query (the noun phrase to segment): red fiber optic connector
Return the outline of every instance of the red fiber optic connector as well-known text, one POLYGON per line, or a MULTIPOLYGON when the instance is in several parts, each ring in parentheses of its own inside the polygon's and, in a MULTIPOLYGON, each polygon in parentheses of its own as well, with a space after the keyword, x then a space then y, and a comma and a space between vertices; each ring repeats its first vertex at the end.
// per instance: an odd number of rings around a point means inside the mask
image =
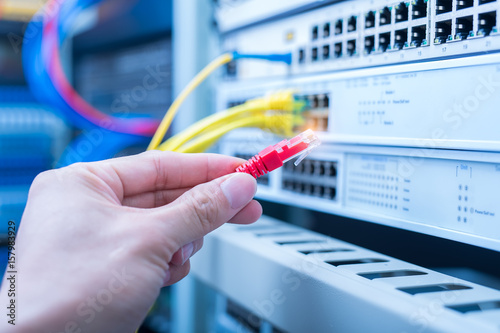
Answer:
POLYGON ((308 155, 311 150, 321 144, 321 142, 312 130, 308 130, 289 140, 284 140, 277 144, 266 148, 243 164, 236 169, 236 172, 242 172, 250 174, 255 178, 259 177, 282 166, 286 162, 300 155, 301 155, 294 164, 297 165, 308 155))

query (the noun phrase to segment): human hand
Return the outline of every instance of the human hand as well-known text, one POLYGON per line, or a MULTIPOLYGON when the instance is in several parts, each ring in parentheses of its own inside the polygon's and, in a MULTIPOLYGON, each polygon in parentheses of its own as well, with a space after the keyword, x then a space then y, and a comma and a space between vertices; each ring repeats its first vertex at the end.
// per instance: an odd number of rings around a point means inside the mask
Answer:
MULTIPOLYGON (((158 295, 161 287, 175 283, 189 273, 189 257, 201 248, 203 236, 227 222, 246 224, 256 221, 262 213, 261 205, 252 200, 256 190, 256 183, 252 176, 244 174, 231 174, 242 161, 236 158, 206 154, 189 155, 156 151, 133 156, 86 164, 79 164, 41 174, 33 183, 16 242, 18 277, 18 319, 15 332, 133 332, 140 324, 158 295)), ((6 291, 3 287, 0 300, 7 300, 6 291)), ((3 333, 15 327, 6 327, 3 333)))

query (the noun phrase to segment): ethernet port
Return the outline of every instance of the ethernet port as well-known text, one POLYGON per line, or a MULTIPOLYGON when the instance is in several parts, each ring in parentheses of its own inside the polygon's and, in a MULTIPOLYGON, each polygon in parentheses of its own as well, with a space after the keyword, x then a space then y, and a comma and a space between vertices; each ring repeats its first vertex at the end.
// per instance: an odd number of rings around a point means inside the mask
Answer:
POLYGON ((234 60, 227 63, 226 68, 226 73, 228 77, 235 77, 237 74, 237 64, 234 60))
POLYGON ((323 38, 326 38, 330 36, 330 23, 325 23, 323 27, 323 38))
POLYGON ((343 21, 344 20, 340 19, 336 21, 335 26, 335 35, 339 35, 343 33, 343 21))
POLYGON ((326 170, 325 165, 323 161, 320 161, 317 170, 318 168, 318 173, 320 176, 324 176, 326 172, 326 170))
POLYGON ((458 0, 457 3, 457 10, 458 10, 471 7, 473 6, 474 2, 473 0, 458 0))
POLYGON ((319 99, 317 95, 310 95, 308 99, 309 100, 309 104, 311 109, 317 109, 319 106, 319 99))
POLYGON ((317 61, 318 59, 318 49, 319 48, 315 47, 313 49, 312 47, 311 54, 311 60, 313 61, 317 61))
POLYGON ((481 5, 492 2, 497 1, 495 0, 479 0, 479 5, 481 5))
POLYGON ((310 161, 306 162, 305 169, 305 173, 311 175, 313 175, 315 172, 315 166, 314 161, 308 160, 310 161))
POLYGON ((334 46, 334 55, 337 59, 338 58, 342 56, 342 42, 338 42, 340 43, 335 43, 334 46))
POLYGON ((314 26, 312 29, 312 34, 311 36, 312 40, 317 40, 318 38, 318 30, 319 30, 318 26, 314 26))
POLYGON ((375 36, 367 36, 366 38, 365 36, 364 48, 365 54, 370 54, 373 50, 374 52, 375 42, 375 36))
POLYGON ((329 96, 327 95, 323 95, 321 99, 320 97, 320 105, 324 108, 328 108, 329 106, 329 96))
POLYGON ((386 25, 391 23, 391 11, 388 7, 384 7, 380 12, 379 15, 380 13, 379 21, 381 26, 386 25))
POLYGON ((348 19, 347 24, 347 31, 349 32, 356 31, 357 29, 357 18, 356 16, 352 16, 348 19))
POLYGON ((426 17, 427 15, 427 1, 421 0, 416 0, 418 1, 413 1, 412 14, 412 19, 416 19, 426 17))
POLYGON ((386 32, 388 33, 383 33, 379 34, 379 51, 383 52, 387 52, 386 51, 390 44, 390 32, 386 32))
POLYGON ((434 43, 436 44, 440 44, 444 43, 448 40, 450 39, 452 28, 452 22, 451 20, 447 20, 445 21, 437 22, 435 26, 435 34, 434 43))
POLYGON ((401 22, 408 21, 408 10, 409 10, 407 5, 405 2, 401 2, 395 6, 395 21, 396 23, 401 22))
POLYGON ((417 26, 412 28, 411 37, 411 43, 410 45, 414 47, 418 47, 426 44, 426 32, 427 30, 425 25, 420 25, 422 26, 417 26))
POLYGON ((305 62, 305 50, 303 49, 299 49, 298 56, 298 62, 302 64, 303 63, 305 62))
POLYGON ((356 40, 351 40, 347 41, 347 53, 350 55, 348 56, 352 56, 356 54, 356 40))
POLYGON ((369 11, 365 16, 365 28, 373 28, 375 25, 375 15, 373 11, 369 11))
POLYGON ((330 56, 330 46, 328 45, 324 45, 322 48, 322 55, 323 59, 328 59, 330 56))
POLYGON ((337 168, 335 163, 333 163, 329 165, 327 169, 327 176, 332 177, 336 177, 337 175, 337 168))
POLYGON ((452 10, 452 4, 453 0, 437 0, 436 3, 436 14, 441 14, 445 13, 453 11, 452 10))
POLYGON ((325 189, 325 196, 327 199, 334 200, 336 196, 336 188, 332 187, 331 187, 325 189))
POLYGON ((320 185, 316 185, 314 188, 314 195, 319 197, 323 197, 325 193, 325 187, 320 185))
POLYGON ((466 39, 471 33, 473 28, 473 16, 466 16, 468 17, 457 18, 456 21, 456 32, 455 39, 460 40, 466 39))
POLYGON ((395 31, 395 37, 394 49, 399 49, 399 50, 405 47, 407 42, 408 34, 408 29, 403 29, 395 31))
POLYGON ((479 14, 478 19, 478 31, 477 35, 480 36, 488 36, 496 25, 496 12, 494 11, 492 12, 491 12, 479 14))

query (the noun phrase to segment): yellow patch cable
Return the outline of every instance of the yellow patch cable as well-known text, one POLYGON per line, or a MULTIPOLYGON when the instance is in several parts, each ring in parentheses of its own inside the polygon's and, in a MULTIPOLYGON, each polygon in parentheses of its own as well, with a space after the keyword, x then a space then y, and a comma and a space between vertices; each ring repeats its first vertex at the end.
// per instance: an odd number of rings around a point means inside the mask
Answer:
POLYGON ((201 135, 175 150, 176 152, 189 153, 200 153, 205 151, 218 141, 222 136, 235 129, 245 127, 255 127, 271 131, 272 132, 284 136, 289 136, 293 135, 292 129, 296 124, 300 122, 301 118, 290 114, 274 114, 272 115, 263 115, 238 119, 232 122, 226 124, 214 130, 201 135))
POLYGON ((192 125, 182 132, 176 135, 160 145, 159 150, 166 151, 174 151, 187 142, 203 132, 215 129, 239 118, 246 117, 253 117, 268 111, 269 110, 278 110, 288 112, 295 112, 303 108, 303 103, 296 102, 292 91, 285 91, 283 92, 275 93, 265 97, 250 100, 243 104, 215 114, 205 118, 192 125))
POLYGON ((192 79, 172 104, 160 124, 147 149, 152 150, 157 148, 163 139, 169 128, 180 106, 194 89, 200 84, 214 71, 225 64, 229 63, 233 58, 233 54, 227 53, 220 56, 214 60, 192 79))

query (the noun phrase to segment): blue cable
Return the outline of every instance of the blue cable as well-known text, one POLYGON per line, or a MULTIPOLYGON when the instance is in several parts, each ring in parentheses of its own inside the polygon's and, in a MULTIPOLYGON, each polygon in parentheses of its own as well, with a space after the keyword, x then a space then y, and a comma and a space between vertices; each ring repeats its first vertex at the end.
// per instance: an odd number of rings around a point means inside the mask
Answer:
MULTIPOLYGON (((26 78, 33 93, 38 101, 52 106, 63 117, 76 127, 84 130, 83 134, 72 141, 59 161, 58 166, 62 166, 77 162, 95 161, 111 157, 128 146, 145 143, 148 139, 143 136, 115 132, 97 126, 85 117, 74 110, 58 92, 44 66, 42 51, 43 23, 41 15, 37 15, 30 23, 26 31, 35 33, 24 41, 23 50, 23 63, 26 78), (90 153, 74 153, 79 151, 79 147, 86 145, 86 134, 91 133, 96 130, 100 131, 105 139, 99 144, 94 146, 90 153)), ((75 18, 80 15, 82 11, 91 6, 98 4, 104 0, 67 0, 61 4, 60 13, 57 26, 59 36, 58 45, 60 46, 67 37, 75 18)), ((233 59, 258 59, 285 63, 289 65, 292 63, 292 54, 242 54, 234 52, 233 59)))
POLYGON ((127 134, 112 132, 99 128, 89 131, 85 131, 71 141, 56 164, 56 168, 67 166, 79 162, 91 162, 109 159, 125 149, 132 146, 146 146, 150 139, 147 137, 143 137, 127 134))
POLYGON ((280 54, 240 54, 240 53, 236 51, 234 52, 233 53, 233 59, 235 60, 247 58, 248 59, 258 59, 276 62, 283 62, 289 65, 293 64, 292 63, 292 53, 280 54))

